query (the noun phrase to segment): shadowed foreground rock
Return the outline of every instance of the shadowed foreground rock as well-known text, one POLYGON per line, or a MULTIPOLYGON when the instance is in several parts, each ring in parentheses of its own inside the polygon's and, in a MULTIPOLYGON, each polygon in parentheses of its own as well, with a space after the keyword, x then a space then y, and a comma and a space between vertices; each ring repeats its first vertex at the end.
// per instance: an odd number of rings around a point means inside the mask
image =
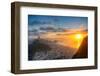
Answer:
POLYGON ((73 51, 76 50, 76 49, 65 46, 60 45, 55 42, 50 41, 42 39, 36 39, 38 40, 34 40, 32 43, 32 45, 31 43, 28 47, 29 52, 28 50, 28 60, 47 60, 62 59, 71 59, 73 55, 73 51))
POLYGON ((82 42, 82 43, 79 48, 77 52, 73 57, 74 58, 87 58, 88 56, 88 37, 85 37, 83 41, 82 42))

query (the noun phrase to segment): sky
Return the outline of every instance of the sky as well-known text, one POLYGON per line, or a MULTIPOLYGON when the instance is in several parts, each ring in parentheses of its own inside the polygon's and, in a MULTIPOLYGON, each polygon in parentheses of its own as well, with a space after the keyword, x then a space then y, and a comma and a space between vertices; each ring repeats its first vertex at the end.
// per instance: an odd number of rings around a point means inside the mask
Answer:
POLYGON ((87 28, 88 26, 88 18, 86 17, 75 17, 71 16, 73 17, 69 16, 58 16, 44 15, 28 15, 28 26, 31 28, 32 27, 36 28, 48 26, 57 27, 65 28, 72 29, 78 28, 82 26, 82 27, 87 28))

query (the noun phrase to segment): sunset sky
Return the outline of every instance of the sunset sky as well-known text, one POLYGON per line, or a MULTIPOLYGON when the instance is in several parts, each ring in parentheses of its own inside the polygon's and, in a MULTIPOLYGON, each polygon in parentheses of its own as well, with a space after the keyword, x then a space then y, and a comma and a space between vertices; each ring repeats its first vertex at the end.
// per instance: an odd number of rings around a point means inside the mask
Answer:
MULTIPOLYGON (((69 59, 69 58, 72 59, 73 55, 75 55, 78 50, 79 52, 79 49, 85 38, 88 37, 88 18, 86 17, 79 17, 63 16, 52 16, 48 15, 50 16, 44 15, 28 15, 28 44, 31 45, 32 45, 32 51, 31 49, 32 53, 33 51, 37 52, 41 50, 40 54, 40 58, 41 60, 45 59, 45 60, 50 58, 48 57, 53 57, 52 59, 58 58, 55 56, 59 56, 62 60, 64 58, 62 57, 69 59), (51 48, 49 50, 47 47, 46 51, 47 51, 46 55, 43 54, 43 59, 41 59, 41 56, 44 51, 44 47, 38 48, 37 49, 37 50, 34 48, 39 46, 44 46, 45 43, 45 46, 46 44, 45 49, 47 46, 51 48), (34 47, 33 48, 33 45, 36 46, 34 47), (41 44, 38 43, 40 42, 41 44)), ((34 56, 34 58, 38 58, 35 60, 38 60, 39 54, 38 56, 34 56)))
POLYGON ((29 28, 33 27, 36 28, 48 26, 57 27, 65 28, 70 29, 71 28, 72 29, 76 28, 74 29, 81 27, 81 26, 87 29, 88 22, 88 18, 86 17, 78 17, 64 16, 50 16, 46 15, 48 16, 44 15, 28 15, 28 24, 29 28))

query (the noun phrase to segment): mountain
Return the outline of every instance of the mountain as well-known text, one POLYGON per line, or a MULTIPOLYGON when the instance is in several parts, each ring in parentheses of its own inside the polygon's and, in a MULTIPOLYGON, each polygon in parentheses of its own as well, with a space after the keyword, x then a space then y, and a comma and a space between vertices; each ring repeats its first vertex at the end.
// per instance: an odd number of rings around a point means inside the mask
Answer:
POLYGON ((79 48, 75 55, 74 54, 73 58, 87 58, 88 56, 88 37, 85 37, 82 42, 82 43, 79 48))
POLYGON ((44 39, 38 39, 36 40, 31 44, 28 45, 28 60, 47 60, 62 59, 71 59, 73 55, 73 51, 76 49, 65 46, 57 44, 56 43, 56 42, 49 41, 44 39))

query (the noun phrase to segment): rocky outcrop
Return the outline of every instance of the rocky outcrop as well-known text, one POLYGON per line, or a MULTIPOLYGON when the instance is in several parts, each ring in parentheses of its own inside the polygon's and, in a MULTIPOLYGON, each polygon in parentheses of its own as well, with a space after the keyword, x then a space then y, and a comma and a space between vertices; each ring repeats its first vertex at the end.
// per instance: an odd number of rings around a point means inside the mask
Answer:
POLYGON ((82 42, 78 50, 74 56, 72 57, 75 58, 87 58, 88 56, 88 37, 85 37, 82 42))

